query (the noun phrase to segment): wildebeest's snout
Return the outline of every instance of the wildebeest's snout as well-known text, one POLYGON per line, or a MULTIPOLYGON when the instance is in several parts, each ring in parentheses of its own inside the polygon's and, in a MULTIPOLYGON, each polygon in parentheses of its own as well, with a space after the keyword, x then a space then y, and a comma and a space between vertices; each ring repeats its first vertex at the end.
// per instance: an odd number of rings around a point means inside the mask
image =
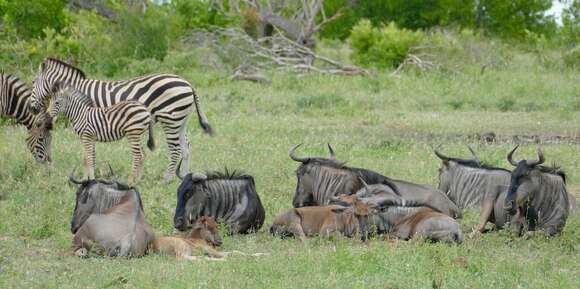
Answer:
POLYGON ((186 226, 184 217, 182 216, 180 217, 176 217, 174 220, 174 228, 175 228, 180 231, 184 231, 186 230, 186 226))

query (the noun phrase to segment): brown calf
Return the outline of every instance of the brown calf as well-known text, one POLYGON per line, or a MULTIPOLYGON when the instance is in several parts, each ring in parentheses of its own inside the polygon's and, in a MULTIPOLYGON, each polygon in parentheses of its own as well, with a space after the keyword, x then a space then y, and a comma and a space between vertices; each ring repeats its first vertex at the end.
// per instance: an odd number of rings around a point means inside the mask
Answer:
POLYGON ((177 259, 197 260, 197 256, 193 256, 193 252, 200 251, 208 255, 213 258, 223 258, 224 254, 218 252, 215 248, 221 245, 222 241, 217 228, 217 224, 213 218, 207 216, 203 216, 197 220, 193 227, 191 232, 186 237, 176 236, 161 237, 154 240, 151 246, 153 251, 157 253, 167 253, 174 254, 177 259))
POLYGON ((369 207, 365 204, 361 202, 356 202, 354 206, 348 207, 336 205, 318 206, 304 207, 291 209, 276 217, 270 230, 271 234, 286 236, 293 236, 303 240, 308 236, 319 235, 327 237, 334 233, 338 232, 347 237, 351 237, 358 233, 365 237, 366 232, 365 225, 365 220, 369 213, 369 207))

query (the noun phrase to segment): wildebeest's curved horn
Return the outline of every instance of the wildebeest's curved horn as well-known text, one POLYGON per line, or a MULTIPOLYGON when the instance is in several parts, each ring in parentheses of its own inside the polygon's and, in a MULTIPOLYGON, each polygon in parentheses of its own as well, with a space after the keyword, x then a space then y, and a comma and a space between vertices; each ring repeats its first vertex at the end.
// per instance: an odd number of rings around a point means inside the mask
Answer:
POLYGON ((438 146, 438 147, 434 149, 434 151, 435 155, 441 159, 441 160, 445 161, 449 161, 450 159, 450 157, 448 157, 439 152, 439 148, 441 145, 438 146))
POLYGON ((468 148, 474 158, 474 160, 478 163, 480 163, 480 161, 477 155, 473 149, 470 145, 467 145, 468 148))
POLYGON ((80 185, 84 182, 75 179, 74 176, 77 166, 75 166, 72 170, 70 174, 69 175, 69 181, 74 184, 80 185))
POLYGON ((289 151, 289 155, 291 159, 297 162, 301 162, 304 163, 309 161, 311 159, 309 158, 300 158, 296 156, 295 155, 294 153, 297 148, 303 144, 295 144, 289 151))
POLYGON ((518 165, 517 162, 514 161, 512 157, 514 152, 516 151, 519 146, 519 144, 517 145, 508 153, 507 158, 508 162, 514 166, 517 166, 518 165))
POLYGON ((117 182, 118 181, 118 177, 116 173, 113 169, 110 163, 107 163, 107 164, 109 168, 110 174, 113 179, 113 181, 117 182))
POLYGON ((180 168, 182 163, 182 159, 181 158, 176 168, 176 171, 175 172, 177 177, 181 180, 183 180, 184 176, 183 177, 180 173, 180 168))
POLYGON ((330 155, 330 159, 335 160, 336 158, 335 153, 331 145, 329 144, 331 143, 327 143, 327 144, 329 151, 330 155))
POLYGON ((358 177, 358 178, 365 188, 367 191, 369 188, 369 186, 361 176, 358 177))
POLYGON ((539 165, 545 162, 545 159, 542 151, 541 148, 538 148, 537 155, 538 153, 538 160, 536 161, 534 161, 528 160, 527 163, 530 167, 531 166, 539 165))

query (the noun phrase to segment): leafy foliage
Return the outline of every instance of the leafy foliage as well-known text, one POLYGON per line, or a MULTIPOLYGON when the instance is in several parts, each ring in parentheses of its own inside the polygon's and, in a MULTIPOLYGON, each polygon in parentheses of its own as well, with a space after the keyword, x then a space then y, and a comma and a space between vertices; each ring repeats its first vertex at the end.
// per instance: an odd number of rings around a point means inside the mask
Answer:
POLYGON ((43 30, 47 27, 51 28, 58 32, 66 26, 67 22, 64 11, 65 0, 5 0, 0 2, 0 15, 3 15, 3 21, 7 26, 7 28, 15 31, 18 36, 28 39, 43 36, 43 30))
POLYGON ((392 22, 387 25, 380 28, 374 28, 369 20, 361 20, 354 28, 349 40, 354 50, 352 57, 355 63, 365 66, 373 66, 381 68, 386 68, 399 65, 406 57, 410 49, 421 41, 424 35, 419 31, 414 32, 406 29, 399 29, 396 24, 392 22))

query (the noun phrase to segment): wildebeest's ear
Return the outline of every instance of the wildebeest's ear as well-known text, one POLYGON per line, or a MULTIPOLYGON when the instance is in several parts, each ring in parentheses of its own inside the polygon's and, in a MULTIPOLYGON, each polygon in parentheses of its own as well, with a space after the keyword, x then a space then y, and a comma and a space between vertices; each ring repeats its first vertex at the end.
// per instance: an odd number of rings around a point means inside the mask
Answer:
POLYGON ((207 179, 207 175, 200 173, 192 173, 191 176, 193 182, 202 181, 207 179))
POLYGON ((341 213, 345 212, 348 208, 349 207, 338 207, 340 208, 335 208, 331 209, 332 212, 337 213, 341 213))
POLYGON ((449 165, 449 161, 447 160, 442 160, 443 165, 446 167, 450 166, 449 165))

